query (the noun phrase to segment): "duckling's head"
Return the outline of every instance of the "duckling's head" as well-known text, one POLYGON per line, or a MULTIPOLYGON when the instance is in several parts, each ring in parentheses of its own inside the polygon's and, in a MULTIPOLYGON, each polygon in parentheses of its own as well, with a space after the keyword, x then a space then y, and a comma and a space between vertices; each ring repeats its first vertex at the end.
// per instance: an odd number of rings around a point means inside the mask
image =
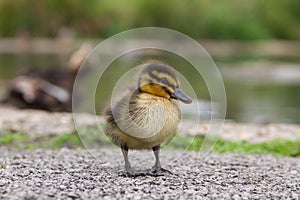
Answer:
POLYGON ((176 76, 175 70, 167 65, 159 62, 151 62, 146 64, 144 65, 146 65, 141 74, 140 75, 138 85, 140 91, 143 92, 151 94, 157 96, 163 97, 167 99, 176 99, 188 104, 192 102, 192 99, 182 92, 179 88, 179 82, 176 76))

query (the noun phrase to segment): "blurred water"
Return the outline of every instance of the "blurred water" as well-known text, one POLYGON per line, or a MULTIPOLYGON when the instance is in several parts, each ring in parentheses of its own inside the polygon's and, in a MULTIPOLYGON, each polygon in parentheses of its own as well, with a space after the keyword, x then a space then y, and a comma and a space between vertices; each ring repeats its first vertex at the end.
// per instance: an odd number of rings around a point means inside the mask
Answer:
MULTIPOLYGON (((229 66, 219 62, 217 64, 222 72, 227 96, 227 118, 243 122, 251 122, 260 123, 275 122, 296 123, 300 124, 300 83, 296 81, 286 84, 286 82, 266 81, 256 81, 250 77, 251 82, 244 79, 246 78, 239 74, 233 78, 234 72, 226 70, 229 66)), ((57 67, 64 66, 67 60, 66 56, 44 55, 25 55, 21 56, 9 55, 0 55, 0 95, 5 87, 5 81, 13 77, 20 72, 33 67, 38 69, 42 68, 57 67)), ((211 106, 210 97, 205 84, 201 76, 196 76, 192 68, 186 67, 184 69, 178 68, 181 74, 187 78, 198 94, 202 94, 190 105, 182 105, 185 118, 197 119, 199 114, 197 111, 198 105, 200 108, 200 120, 209 120, 212 115, 218 115, 217 111, 211 111, 211 106)), ((129 69, 132 63, 131 61, 124 65, 117 62, 112 64, 116 67, 106 70, 102 77, 98 86, 102 90, 97 92, 96 100, 99 113, 109 98, 112 90, 116 81, 129 69)), ((181 65, 188 65, 185 61, 176 59, 175 60, 163 58, 163 60, 167 60, 172 66, 181 65)), ((235 67, 233 71, 239 71, 239 67, 235 67)), ((157 60, 162 57, 156 56, 157 60)), ((219 102, 212 102, 217 105, 219 102)), ((259 76, 260 72, 256 75, 259 76)))

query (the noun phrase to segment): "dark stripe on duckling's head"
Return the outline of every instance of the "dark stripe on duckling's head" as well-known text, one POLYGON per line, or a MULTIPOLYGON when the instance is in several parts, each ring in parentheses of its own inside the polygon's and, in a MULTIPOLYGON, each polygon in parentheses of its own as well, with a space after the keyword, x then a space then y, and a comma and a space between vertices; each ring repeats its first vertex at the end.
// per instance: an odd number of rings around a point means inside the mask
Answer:
POLYGON ((177 79, 175 70, 169 66, 165 64, 158 62, 154 62, 152 63, 146 64, 146 66, 143 71, 142 74, 150 74, 152 77, 158 79, 156 80, 162 79, 161 81, 165 78, 169 82, 175 86, 178 87, 179 84, 177 79))
POLYGON ((191 99, 185 95, 184 94, 183 92, 179 93, 185 98, 176 97, 176 95, 175 95, 179 89, 179 82, 176 76, 176 73, 174 69, 167 65, 156 61, 145 64, 145 66, 141 74, 140 74, 138 86, 140 90, 140 91, 151 94, 156 96, 160 96, 168 99, 173 98, 180 100, 186 103, 190 103, 191 99))

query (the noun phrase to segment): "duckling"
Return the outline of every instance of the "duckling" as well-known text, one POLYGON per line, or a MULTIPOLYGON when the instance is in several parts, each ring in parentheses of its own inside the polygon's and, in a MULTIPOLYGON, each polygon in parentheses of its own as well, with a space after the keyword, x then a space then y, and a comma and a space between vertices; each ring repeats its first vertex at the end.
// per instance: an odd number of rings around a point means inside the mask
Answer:
POLYGON ((168 65, 157 61, 151 61, 144 64, 143 69, 139 77, 136 89, 128 90, 125 95, 118 100, 116 104, 105 109, 104 114, 106 121, 105 134, 111 139, 113 143, 121 148, 125 163, 125 175, 131 177, 143 175, 147 175, 158 176, 168 174, 172 172, 161 167, 159 156, 160 148, 161 144, 167 140, 176 133, 181 114, 178 102, 178 100, 189 105, 193 100, 179 89, 179 82, 176 76, 175 70, 168 65), (129 149, 152 149, 155 156, 155 164, 150 170, 142 171, 136 171, 132 168, 128 159, 128 153, 129 149))

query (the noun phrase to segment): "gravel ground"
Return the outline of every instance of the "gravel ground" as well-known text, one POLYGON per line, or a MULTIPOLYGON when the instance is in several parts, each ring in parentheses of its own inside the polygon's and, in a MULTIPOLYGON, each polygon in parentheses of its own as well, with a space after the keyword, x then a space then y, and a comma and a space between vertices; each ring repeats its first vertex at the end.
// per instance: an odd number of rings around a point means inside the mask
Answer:
MULTIPOLYGON (((205 157, 193 152, 171 151, 162 151, 161 159, 164 167, 173 171, 174 175, 159 177, 144 177, 128 178, 122 176, 123 160, 120 150, 116 149, 108 150, 93 150, 89 153, 85 150, 71 150, 67 149, 55 150, 11 150, 4 147, 0 148, 2 164, 2 170, 0 170, 0 199, 300 199, 300 158, 282 158, 265 155, 257 155, 211 154, 205 157)), ((154 161, 154 157, 151 152, 130 152, 130 158, 132 165, 139 169, 151 167, 154 161)))

